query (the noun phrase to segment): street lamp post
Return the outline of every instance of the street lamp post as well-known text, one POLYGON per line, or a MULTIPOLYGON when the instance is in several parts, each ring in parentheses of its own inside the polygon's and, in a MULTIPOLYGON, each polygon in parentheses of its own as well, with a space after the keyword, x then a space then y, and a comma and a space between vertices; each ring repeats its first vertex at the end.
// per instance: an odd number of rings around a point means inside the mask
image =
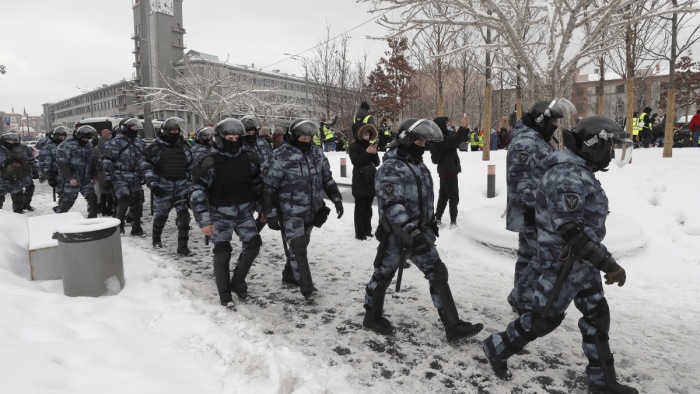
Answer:
POLYGON ((86 89, 80 88, 81 87, 75 87, 83 93, 88 95, 90 102, 90 116, 91 118, 94 117, 93 102, 92 96, 91 92, 86 89))
POLYGON ((288 53, 284 53, 285 56, 289 56, 291 58, 295 60, 300 61, 303 63, 305 70, 305 98, 306 116, 310 116, 309 108, 308 87, 308 68, 307 66, 308 60, 306 57, 298 55, 293 55, 288 53))

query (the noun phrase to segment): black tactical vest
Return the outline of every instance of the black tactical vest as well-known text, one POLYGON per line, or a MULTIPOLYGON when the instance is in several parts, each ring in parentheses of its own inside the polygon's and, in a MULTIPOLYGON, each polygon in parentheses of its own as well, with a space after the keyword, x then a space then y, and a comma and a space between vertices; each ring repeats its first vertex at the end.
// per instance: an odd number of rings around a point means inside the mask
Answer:
POLYGON ((214 164, 216 179, 213 183, 210 190, 210 206, 229 206, 246 202, 250 202, 255 200, 256 194, 253 189, 251 165, 247 155, 243 154, 235 158, 221 155, 216 155, 214 164))
POLYGON ((160 158, 158 162, 155 166, 155 171, 158 176, 172 181, 185 180, 187 173, 187 157, 183 147, 179 145, 173 147, 165 145, 160 147, 160 158))
POLYGON ((31 169, 24 159, 23 151, 24 147, 20 149, 15 149, 11 151, 7 151, 5 152, 7 162, 0 172, 3 179, 10 182, 14 182, 26 176, 31 176, 31 169))

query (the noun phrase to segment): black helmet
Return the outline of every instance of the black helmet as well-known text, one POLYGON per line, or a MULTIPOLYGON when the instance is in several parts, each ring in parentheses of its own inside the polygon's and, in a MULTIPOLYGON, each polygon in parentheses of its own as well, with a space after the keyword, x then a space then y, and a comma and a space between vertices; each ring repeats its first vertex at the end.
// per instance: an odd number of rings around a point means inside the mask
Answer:
POLYGON ((200 144, 203 145, 209 145, 213 138, 215 133, 214 129, 210 127, 203 127, 198 130, 195 135, 195 141, 200 144))
POLYGON ((85 126, 81 126, 73 132, 73 137, 79 140, 83 139, 81 138, 86 138, 90 139, 94 138, 97 134, 97 132, 95 128, 91 126, 87 125, 83 125, 85 126))
POLYGON ((70 129, 64 126, 59 126, 52 130, 50 134, 50 137, 53 142, 58 143, 62 142, 71 133, 70 129), (65 138, 62 141, 60 138, 58 138, 62 136, 65 138))
POLYGON ((18 132, 14 131, 10 131, 5 133, 0 136, 0 143, 6 147, 6 148, 11 149, 15 144, 19 144, 21 141, 21 136, 18 132))
POLYGON ((144 128, 142 124, 138 119, 134 118, 127 118, 122 120, 121 120, 119 124, 119 132, 124 133, 131 129, 132 127, 136 127, 138 131, 139 130, 144 128))
POLYGON ((443 139, 443 135, 438 125, 434 122, 424 118, 420 119, 410 118, 401 122, 398 127, 396 140, 389 144, 388 147, 400 146, 406 148, 413 144, 416 139, 422 139, 426 141, 430 141, 441 142, 443 139))
POLYGON ((286 134, 288 139, 295 141, 301 136, 309 136, 313 138, 314 136, 318 135, 319 127, 313 120, 309 119, 301 118, 297 118, 288 126, 286 134))
POLYGON ((631 158, 633 147, 632 142, 619 124, 608 118, 601 116, 593 116, 582 120, 573 131, 563 130, 564 145, 574 153, 582 157, 594 167, 594 170, 602 170, 606 168, 612 160, 620 167, 623 167, 631 158))
POLYGON ((178 117, 170 117, 163 122, 160 129, 160 136, 162 137, 169 134, 171 130, 175 130, 175 129, 179 130, 180 138, 184 137, 185 130, 185 124, 184 120, 178 117))
POLYGON ((253 130, 257 132, 255 133, 257 134, 261 127, 259 120, 255 116, 251 115, 247 115, 243 117, 240 120, 244 126, 246 132, 253 130))
POLYGON ((527 114, 529 119, 528 126, 539 131, 545 141, 549 141, 558 127, 552 124, 552 121, 570 116, 576 114, 576 108, 569 100, 561 98, 556 98, 550 101, 539 101, 534 103, 527 114))
POLYGON ((233 151, 232 145, 225 142, 228 135, 237 135, 240 137, 236 144, 240 147, 242 142, 242 138, 246 133, 244 125, 239 120, 232 118, 228 118, 218 122, 214 129, 215 131, 214 140, 218 148, 227 151, 233 151))

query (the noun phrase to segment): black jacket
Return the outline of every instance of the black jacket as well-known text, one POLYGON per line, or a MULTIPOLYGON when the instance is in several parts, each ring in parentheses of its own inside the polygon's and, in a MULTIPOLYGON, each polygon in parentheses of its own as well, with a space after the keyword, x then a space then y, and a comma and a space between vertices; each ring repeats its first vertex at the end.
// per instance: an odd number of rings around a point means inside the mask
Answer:
POLYGON ((435 119, 435 123, 439 126, 443 133, 443 142, 432 142, 430 148, 432 162, 438 165, 437 168, 438 173, 442 175, 455 175, 461 172, 460 160, 457 151, 460 143, 464 141, 470 130, 460 127, 457 132, 449 133, 446 127, 447 118, 440 117, 435 119))
POLYGON ((351 162, 353 166, 352 183, 352 192, 354 196, 375 196, 374 180, 376 173, 376 168, 381 163, 378 154, 371 154, 365 151, 369 145, 369 141, 362 140, 361 136, 369 132, 371 141, 377 138, 377 134, 376 128, 371 123, 363 126, 359 129, 355 140, 349 147, 349 154, 351 162))

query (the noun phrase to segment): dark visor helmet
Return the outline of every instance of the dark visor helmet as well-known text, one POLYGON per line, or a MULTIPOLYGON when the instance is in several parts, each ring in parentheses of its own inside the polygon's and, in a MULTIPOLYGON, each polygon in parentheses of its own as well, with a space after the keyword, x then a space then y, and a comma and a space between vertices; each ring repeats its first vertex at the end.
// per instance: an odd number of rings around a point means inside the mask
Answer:
POLYGON ((195 141, 200 144, 205 145, 209 144, 212 140, 215 134, 215 130, 213 128, 209 127, 203 127, 198 130, 195 135, 195 141))
POLYGON ((228 118, 221 121, 215 126, 214 131, 215 131, 214 140, 218 148, 224 150, 225 145, 224 141, 227 135, 238 135, 239 139, 246 134, 245 128, 243 124, 239 120, 232 118, 228 118))
POLYGON ((319 127, 317 123, 310 119, 297 118, 288 126, 286 134, 288 139, 295 141, 302 136, 309 136, 313 138, 314 136, 318 135, 319 127))
POLYGON ((401 122, 398 127, 396 140, 388 145, 387 147, 401 146, 405 148, 413 144, 415 140, 420 139, 427 141, 441 142, 443 139, 443 134, 438 125, 434 122, 424 118, 420 119, 410 118, 401 122))
POLYGON ((573 152, 583 158, 593 166, 595 170, 604 170, 612 161, 621 168, 631 159, 633 144, 619 124, 611 119, 601 116, 593 116, 582 120, 572 131, 563 130, 564 145, 573 152))

